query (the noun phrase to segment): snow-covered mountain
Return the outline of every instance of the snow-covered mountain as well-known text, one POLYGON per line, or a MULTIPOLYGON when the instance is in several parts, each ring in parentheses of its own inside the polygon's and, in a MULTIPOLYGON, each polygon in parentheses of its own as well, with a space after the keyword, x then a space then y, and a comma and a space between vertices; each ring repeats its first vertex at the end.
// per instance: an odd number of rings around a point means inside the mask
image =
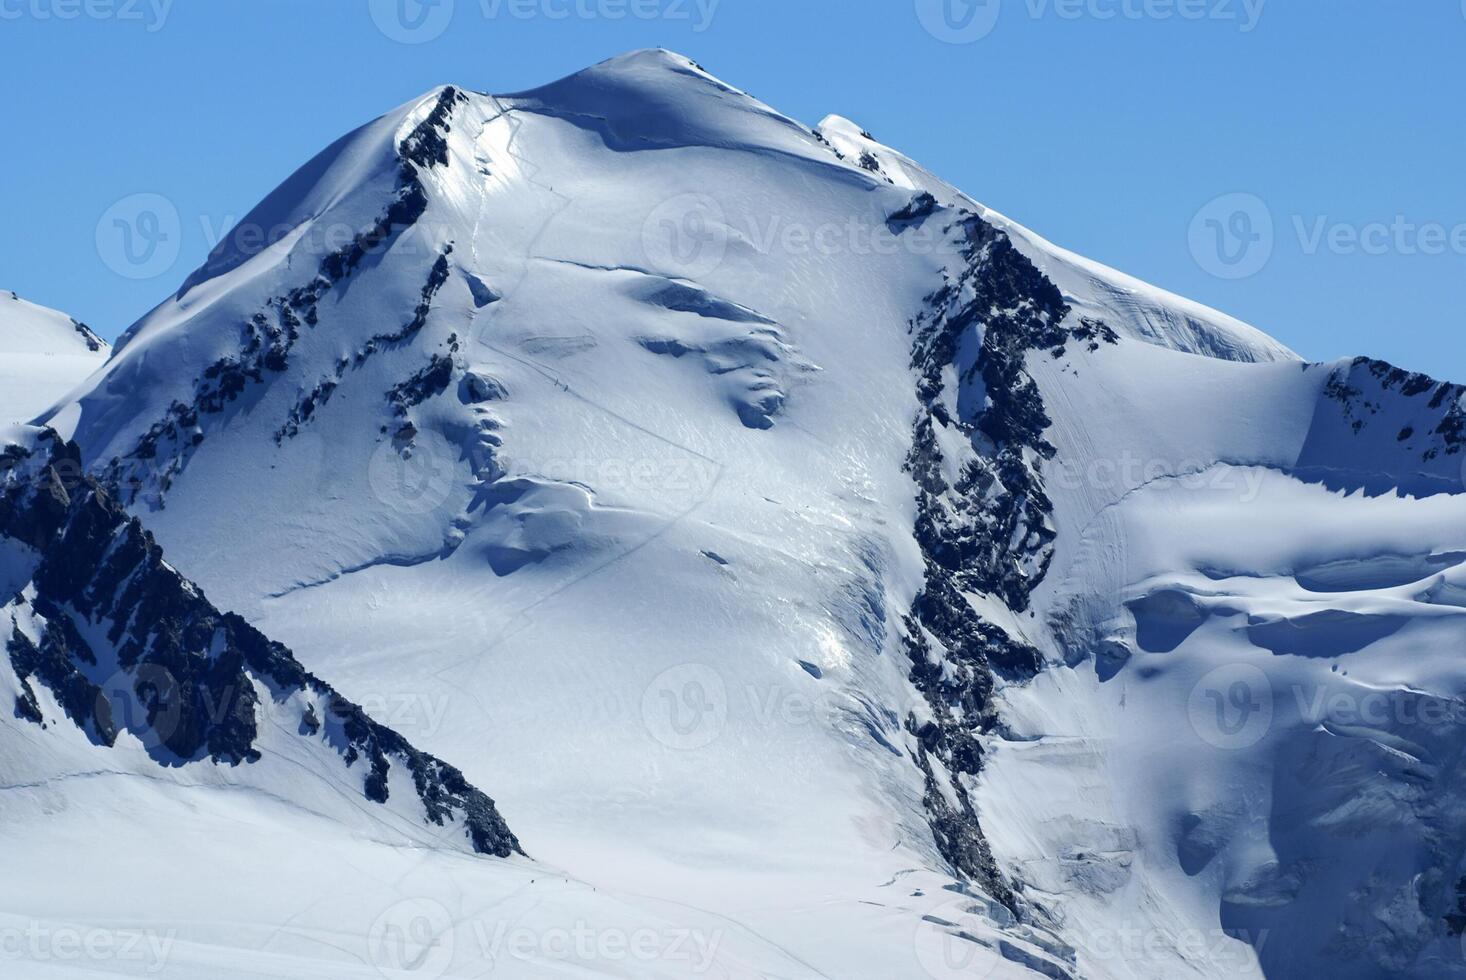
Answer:
MULTIPOLYGON (((811 131, 669 52, 623 56, 543 88, 500 97, 445 86, 340 139, 263 201, 173 296, 128 331, 105 368, 45 420, 213 603, 290 648, 347 700, 492 793, 528 858, 459 866, 438 840, 421 845, 424 867, 456 869, 373 892, 439 910, 432 976, 478 976, 486 965, 480 927, 528 927, 536 938, 590 919, 598 941, 633 929, 717 938, 714 976, 1466 977, 1466 797, 1460 777, 1466 617, 1466 389, 1365 360, 1311 366, 1253 328, 1066 252, 979 204, 837 116, 811 131), (515 875, 561 884, 527 900, 515 875)), ((630 976, 702 972, 660 943, 645 959, 608 954, 604 942, 535 966, 630 976)), ((220 925, 185 917, 196 948, 260 949, 279 912, 261 904, 220 925)), ((285 732, 258 763, 212 764, 210 782, 266 786, 271 758, 303 744, 285 732)), ((313 807, 312 840, 345 821, 356 868, 385 851, 336 807, 313 807)), ((311 776, 268 786, 274 799, 337 785, 339 763, 313 742, 311 776)), ((45 833, 40 803, 6 821, 16 840, 45 833)), ((82 791, 36 775, 55 801, 82 791)))
POLYGON ((11 291, 0 291, 0 426, 29 421, 49 409, 106 360, 111 349, 90 328, 68 316, 24 301, 11 291))
POLYGON ((211 976, 397 976, 445 967, 458 954, 479 963, 497 958, 528 975, 561 969, 565 954, 554 939, 570 922, 603 935, 640 931, 668 963, 647 963, 646 975, 678 976, 684 964, 713 975, 742 976, 746 962, 779 963, 782 957, 686 909, 668 914, 647 901, 609 896, 545 864, 528 861, 492 802, 455 768, 419 750, 306 670, 286 647, 270 642, 237 616, 221 612, 164 560, 150 535, 81 470, 78 449, 47 429, 11 427, 0 450, 0 596, 4 594, 0 698, 14 710, 0 719, 0 757, 7 871, 0 912, 7 976, 211 976))
POLYGON ((40 780, 95 759, 94 745, 117 751, 119 734, 132 736, 119 754, 138 764, 137 747, 162 767, 184 768, 205 760, 275 784, 273 794, 300 803, 298 771, 331 770, 332 782, 361 783, 362 796, 380 805, 405 798, 421 824, 457 826, 467 850, 506 857, 520 849, 489 800, 465 782, 460 772, 420 753, 306 671, 284 647, 271 643, 235 615, 222 613, 164 561, 148 533, 82 472, 75 444, 62 444, 51 430, 21 430, 0 455, 7 490, 0 504, 0 526, 7 548, 3 594, 12 597, 0 613, 8 617, 9 671, 1 673, 17 719, 57 732, 53 739, 6 739, 6 751, 31 742, 11 759, 7 771, 40 780), (293 751, 301 741, 317 756, 335 754, 342 760, 334 769, 293 751), (291 759, 284 772, 274 771, 276 757, 291 759), (81 750, 75 760, 58 761, 73 746, 81 750), (344 773, 360 760, 358 773, 344 773))

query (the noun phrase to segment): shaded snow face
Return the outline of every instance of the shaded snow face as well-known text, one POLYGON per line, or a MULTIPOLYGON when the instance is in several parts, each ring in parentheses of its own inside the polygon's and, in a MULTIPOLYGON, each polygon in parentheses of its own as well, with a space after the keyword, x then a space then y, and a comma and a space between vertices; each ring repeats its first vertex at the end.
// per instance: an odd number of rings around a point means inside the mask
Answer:
POLYGON ((1361 362, 1309 367, 1228 364, 1122 344, 1083 363, 1054 362, 1035 371, 1055 418, 1055 562, 1033 601, 1054 663, 1030 685, 1004 690, 1002 713, 1012 733, 994 746, 981 799, 995 854, 1040 890, 1060 894, 1081 970, 1101 976, 1239 975, 1454 976, 1463 974, 1458 887, 1466 843, 1460 831, 1463 674, 1458 653, 1466 639, 1455 583, 1463 574, 1460 454, 1455 437, 1456 387, 1361 362))
MULTIPOLYGON (((997 847, 1039 881, 1068 885, 1075 905, 1092 909, 1089 955, 1102 951, 1103 939, 1138 920, 1134 907, 1116 896, 1147 895, 1190 912, 1185 924, 1149 927, 1174 943, 1213 920, 1237 959, 1254 955, 1266 975, 1460 975, 1458 888, 1466 845, 1460 821, 1465 678, 1458 653, 1466 639, 1457 585, 1466 570, 1459 547, 1466 495, 1414 498, 1346 496, 1266 470, 1256 502, 1242 505, 1230 487, 1184 490, 1165 480, 1131 495, 1086 536, 1073 573, 1101 584, 1086 645, 1104 653, 1011 695, 1016 738, 1036 740, 1000 750, 990 776, 993 799, 1047 773, 1054 787, 1106 787, 1082 817, 1050 807, 1029 815, 1029 833, 1062 848, 1056 862, 1009 838, 997 847)), ((1098 961, 1119 975, 1166 969, 1170 951, 1153 955, 1143 967, 1098 961)))
POLYGON ((1457 697, 1453 675, 1398 646, 1412 636, 1438 651, 1455 626, 1460 391, 1363 363, 1308 367, 1254 329, 1055 248, 837 119, 812 132, 667 52, 643 52, 515 97, 440 89, 339 141, 262 203, 245 224, 287 230, 259 249, 232 235, 174 297, 132 328, 110 366, 66 409, 88 469, 114 490, 212 599, 313 657, 310 666, 368 705, 407 695, 400 733, 495 790, 530 853, 586 879, 747 930, 729 975, 1129 976, 1438 973, 1454 940, 1453 732, 1341 722, 1260 691, 1359 696, 1385 688, 1435 700, 1457 697), (1373 765, 1366 805, 1344 796, 1373 765), (1440 497, 1396 500, 1397 486, 1440 497))

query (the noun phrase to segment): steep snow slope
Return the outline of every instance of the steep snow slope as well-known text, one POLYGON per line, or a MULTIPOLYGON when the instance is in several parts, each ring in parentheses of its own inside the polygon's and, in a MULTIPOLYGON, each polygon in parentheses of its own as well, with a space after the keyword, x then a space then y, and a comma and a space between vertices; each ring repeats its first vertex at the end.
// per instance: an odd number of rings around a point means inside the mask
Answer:
POLYGON ((0 425, 29 421, 47 410, 103 363, 110 352, 106 344, 84 325, 67 316, 21 300, 14 292, 0 291, 0 425))
POLYGON ((1296 359, 1296 355, 1271 337, 1234 318, 1121 273, 1048 242, 1031 231, 979 203, 897 151, 883 145, 850 121, 834 114, 821 122, 815 132, 844 158, 897 187, 928 192, 942 203, 970 209, 1009 235, 1020 250, 1064 293, 1066 301, 1079 312, 1105 321, 1122 334, 1160 346, 1232 360, 1263 361, 1296 359))
MULTIPOLYGON (((378 804, 415 798, 422 820, 435 826, 458 825, 472 851, 507 856, 519 848, 488 799, 465 783, 460 773, 417 751, 302 669, 285 648, 272 644, 237 617, 221 613, 165 563, 148 534, 92 482, 80 477, 79 452, 47 430, 20 429, 0 453, 5 481, 0 513, 6 560, 3 569, 7 605, 8 693, 17 719, 45 729, 60 726, 62 739, 114 749, 123 735, 161 766, 183 767, 205 760, 255 776, 271 771, 278 757, 296 756, 297 740, 277 745, 275 739, 293 729, 321 751, 338 754, 348 771, 360 760, 364 797, 378 804)), ((51 778, 59 766, 48 752, 19 755, 8 767, 18 777, 51 778)), ((288 797, 282 773, 270 773, 274 795, 288 797)), ((320 769, 295 758, 291 768, 320 769)))
POLYGON ((525 975, 676 976, 690 972, 729 977, 772 968, 803 976, 782 954, 697 910, 607 895, 523 856, 492 802, 451 767, 421 752, 301 668, 290 652, 214 606, 164 562, 142 528, 80 474, 75 450, 47 430, 14 428, 0 451, 0 594, 4 594, 0 696, 13 709, 0 718, 0 834, 7 856, 0 905, 6 977, 95 975, 197 977, 446 975, 456 962, 500 965, 525 975))
MULTIPOLYGON (((874 185, 806 131, 674 57, 652 52, 598 68, 541 92, 499 99, 443 89, 340 142, 247 221, 291 230, 257 256, 220 249, 189 289, 138 324, 81 405, 74 431, 90 460, 214 598, 318 657, 311 665, 363 697, 384 691, 443 708, 440 719, 399 719, 406 734, 491 781, 528 851, 601 883, 728 914, 826 972, 909 973, 922 927, 919 905, 948 906, 956 894, 912 884, 948 869, 929 827, 941 791, 910 758, 909 716, 925 709, 899 634, 922 577, 906 457, 916 401, 906 326, 957 249, 945 234, 890 261, 862 244, 786 249, 783 226, 881 235, 910 194, 874 185), (664 227, 714 217, 713 241, 666 239, 664 227), (363 240, 321 251, 332 227, 366 228, 363 240), (714 185, 730 192, 726 206, 697 194, 714 185)), ((1063 959, 1059 943, 1015 929, 1012 956, 1063 959)))
POLYGON ((1071 255, 983 208, 839 119, 811 132, 668 52, 639 52, 514 97, 439 89, 340 140, 269 196, 178 293, 129 331, 111 364, 54 420, 208 595, 311 657, 309 666, 496 793, 527 851, 607 890, 698 909, 755 937, 754 975, 901 976, 1450 975, 1458 866, 1454 728, 1425 733, 1270 711, 1267 735, 1247 744, 1204 731, 1211 690, 1240 717, 1262 702, 1224 671, 1254 667, 1283 691, 1325 683, 1460 703, 1462 680, 1441 652, 1457 641, 1462 390, 1367 362, 1309 367, 1254 329, 1071 255), (1368 775, 1368 804, 1342 798, 1368 775), (1413 635, 1431 664, 1397 646, 1413 635), (1304 763, 1328 774, 1299 788, 1304 763))

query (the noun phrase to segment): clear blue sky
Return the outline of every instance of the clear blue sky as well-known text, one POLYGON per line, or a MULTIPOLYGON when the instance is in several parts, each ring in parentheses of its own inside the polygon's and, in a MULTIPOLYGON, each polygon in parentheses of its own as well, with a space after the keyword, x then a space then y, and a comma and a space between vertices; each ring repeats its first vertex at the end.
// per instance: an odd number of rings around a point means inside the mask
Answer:
POLYGON ((1242 317, 1316 360, 1364 352, 1466 382, 1460 289, 1466 262, 1466 9, 1463 0, 1267 0, 1196 0, 936 0, 440 0, 430 9, 399 0, 0 0, 0 91, 5 137, 0 286, 74 314, 111 338, 175 287, 206 253, 210 239, 333 138, 441 82, 500 92, 535 86, 629 48, 670 47, 807 124, 833 111, 850 117, 982 200, 1067 247, 1242 317), (183 224, 178 259, 144 280, 119 276, 99 254, 97 227, 115 201, 140 193, 159 193, 176 205, 183 224), (388 37, 421 20, 412 45, 388 37))

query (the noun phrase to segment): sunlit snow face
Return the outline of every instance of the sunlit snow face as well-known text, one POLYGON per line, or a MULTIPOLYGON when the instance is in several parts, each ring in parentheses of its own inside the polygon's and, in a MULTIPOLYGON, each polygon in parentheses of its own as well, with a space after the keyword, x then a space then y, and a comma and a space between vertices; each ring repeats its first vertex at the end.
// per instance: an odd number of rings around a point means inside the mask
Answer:
POLYGON ((827 670, 836 670, 846 668, 850 665, 851 656, 835 628, 827 624, 819 624, 816 633, 816 640, 820 656, 820 665, 827 670))

